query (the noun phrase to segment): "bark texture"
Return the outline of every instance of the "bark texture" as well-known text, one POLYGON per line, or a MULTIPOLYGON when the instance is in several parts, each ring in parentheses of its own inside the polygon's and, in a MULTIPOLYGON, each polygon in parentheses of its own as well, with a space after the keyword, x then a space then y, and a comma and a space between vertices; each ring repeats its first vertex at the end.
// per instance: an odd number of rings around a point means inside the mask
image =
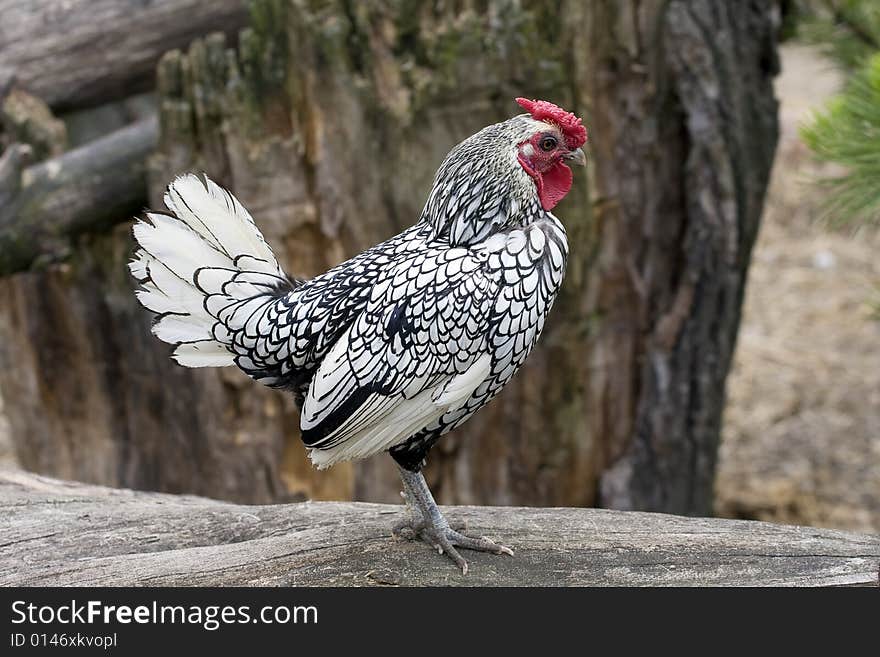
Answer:
POLYGON ((185 47, 195 38, 213 30, 223 31, 231 35, 245 25, 248 16, 245 0, 151 0, 64 0, 3 0, 0 5, 0 93, 5 80, 11 80, 50 104, 54 109, 65 110, 102 103, 129 95, 153 86, 156 61, 170 48, 185 47))
MULTIPOLYGON (((432 450, 427 476, 442 503, 602 505, 696 513, 709 511, 725 376, 733 347, 744 278, 775 142, 775 105, 770 84, 775 68, 773 9, 758 1, 735 13, 723 2, 467 3, 460 4, 259 0, 253 4, 253 27, 242 34, 235 52, 219 34, 164 56, 159 68, 160 145, 149 166, 151 204, 159 207, 162 188, 176 172, 201 169, 234 191, 253 214, 288 273, 309 277, 416 221, 436 169, 448 149, 465 136, 518 110, 511 100, 518 95, 550 99, 583 115, 590 132, 591 180, 577 178, 571 194, 556 210, 568 229, 572 254, 567 278, 538 347, 504 394, 432 450)), ((317 474, 305 460, 291 398, 257 386, 236 371, 190 371, 171 364, 166 347, 150 336, 148 315, 136 307, 124 266, 131 245, 125 226, 87 240, 67 265, 1 282, 0 383, 20 459, 26 467, 66 478, 262 503, 295 498, 396 500, 400 484, 387 456, 317 474)))
POLYGON ((444 510, 453 522, 465 522, 472 531, 502 540, 516 551, 514 557, 466 553, 470 568, 466 576, 425 544, 391 539, 389 527, 400 518, 404 507, 361 503, 309 503, 263 506, 240 506, 206 499, 93 487, 24 474, 0 472, 0 586, 376 586, 381 585, 534 586, 878 586, 880 537, 748 521, 687 518, 668 515, 571 508, 451 507, 444 510))
POLYGON ((50 156, 59 156, 67 147, 67 132, 64 123, 53 116, 47 105, 40 99, 19 89, 12 89, 7 93, 0 86, 0 141, 0 148, 7 141, 27 144, 31 146, 35 160, 42 160, 50 156))
POLYGON ((593 367, 585 382, 587 428, 584 440, 598 445, 599 503, 604 506, 704 515, 710 513, 725 383, 735 344, 750 253, 756 236, 778 134, 777 107, 771 84, 777 69, 775 4, 761 1, 734 3, 717 0, 656 2, 618 1, 593 2, 583 13, 587 48, 579 78, 592 134, 592 192, 598 252, 585 274, 584 308, 598 319, 586 349, 593 367))

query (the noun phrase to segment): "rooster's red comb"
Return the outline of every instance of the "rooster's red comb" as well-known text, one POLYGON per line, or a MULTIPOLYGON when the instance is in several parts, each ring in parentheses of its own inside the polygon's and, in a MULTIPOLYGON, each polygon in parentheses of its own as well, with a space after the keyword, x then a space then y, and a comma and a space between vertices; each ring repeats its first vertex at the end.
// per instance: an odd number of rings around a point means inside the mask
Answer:
POLYGON ((550 102, 542 100, 531 100, 520 97, 515 101, 528 112, 534 120, 541 121, 548 120, 558 125, 565 136, 566 145, 571 149, 580 148, 587 141, 587 132, 580 118, 550 102))

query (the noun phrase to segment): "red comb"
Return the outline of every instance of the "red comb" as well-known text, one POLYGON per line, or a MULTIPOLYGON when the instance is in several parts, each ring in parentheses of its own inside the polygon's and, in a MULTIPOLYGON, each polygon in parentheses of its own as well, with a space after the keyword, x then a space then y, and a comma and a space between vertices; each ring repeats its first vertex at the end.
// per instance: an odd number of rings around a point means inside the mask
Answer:
POLYGON ((564 134, 567 146, 571 149, 580 148, 587 141, 587 132, 580 118, 550 102, 542 100, 531 100, 520 97, 515 99, 519 105, 529 112, 532 118, 538 121, 548 120, 558 125, 564 134))

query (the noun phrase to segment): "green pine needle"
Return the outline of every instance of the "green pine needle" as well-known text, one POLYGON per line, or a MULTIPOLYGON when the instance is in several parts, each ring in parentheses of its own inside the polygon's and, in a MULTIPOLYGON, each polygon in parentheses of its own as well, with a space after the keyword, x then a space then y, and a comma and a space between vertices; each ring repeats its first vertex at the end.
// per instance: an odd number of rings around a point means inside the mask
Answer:
POLYGON ((847 170, 843 175, 819 181, 828 191, 828 197, 823 207, 827 219, 836 224, 859 222, 879 224, 880 220, 880 52, 870 57, 863 68, 855 73, 844 91, 833 99, 824 111, 813 117, 812 121, 801 128, 801 136, 819 160, 843 166, 847 170))

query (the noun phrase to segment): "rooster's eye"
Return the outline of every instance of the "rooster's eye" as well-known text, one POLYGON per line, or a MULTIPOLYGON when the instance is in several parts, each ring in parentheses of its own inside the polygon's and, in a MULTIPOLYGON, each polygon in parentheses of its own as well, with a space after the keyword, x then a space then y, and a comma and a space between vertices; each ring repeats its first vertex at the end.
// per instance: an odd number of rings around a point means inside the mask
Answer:
POLYGON ((557 147, 558 143, 556 138, 552 136, 546 136, 541 139, 540 143, 540 147, 543 151, 548 152, 552 151, 557 147))

